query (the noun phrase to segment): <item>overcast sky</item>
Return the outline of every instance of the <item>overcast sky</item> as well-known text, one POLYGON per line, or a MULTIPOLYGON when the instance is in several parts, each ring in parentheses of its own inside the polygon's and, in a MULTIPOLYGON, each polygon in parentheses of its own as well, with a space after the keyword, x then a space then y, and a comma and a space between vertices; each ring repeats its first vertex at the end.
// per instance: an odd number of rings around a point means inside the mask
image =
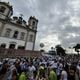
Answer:
POLYGON ((34 16, 39 20, 38 27, 38 31, 36 39, 36 49, 40 49, 39 48, 40 43, 44 43, 44 49, 49 50, 53 45, 53 47, 58 44, 60 44, 65 47, 70 47, 71 45, 71 47, 77 43, 80 43, 80 0, 1 0, 4 1, 8 2, 9 1, 12 6, 13 4, 14 14, 15 15, 19 16, 21 14, 25 15, 23 16, 26 21, 27 21, 30 16, 34 16))

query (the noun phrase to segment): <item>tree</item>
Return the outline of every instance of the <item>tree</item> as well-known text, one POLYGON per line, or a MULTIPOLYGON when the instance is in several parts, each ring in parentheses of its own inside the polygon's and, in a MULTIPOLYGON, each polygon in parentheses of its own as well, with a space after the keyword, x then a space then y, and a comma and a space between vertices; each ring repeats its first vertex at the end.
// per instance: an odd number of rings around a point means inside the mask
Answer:
POLYGON ((65 54, 65 49, 62 48, 61 45, 56 45, 57 56, 58 55, 65 56, 66 52, 65 54))
POLYGON ((73 47, 78 54, 79 55, 80 44, 75 44, 77 45, 73 47))

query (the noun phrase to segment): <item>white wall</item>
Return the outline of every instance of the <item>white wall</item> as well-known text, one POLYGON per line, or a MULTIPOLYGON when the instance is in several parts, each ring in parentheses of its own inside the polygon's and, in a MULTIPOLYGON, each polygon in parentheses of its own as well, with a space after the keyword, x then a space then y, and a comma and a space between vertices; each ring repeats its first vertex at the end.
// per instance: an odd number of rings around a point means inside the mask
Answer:
POLYGON ((32 50, 33 48, 34 38, 34 36, 32 42, 29 41, 30 35, 33 34, 31 35, 35 36, 34 32, 30 31, 29 32, 26 45, 26 50, 32 50))
POLYGON ((7 44, 6 48, 9 48, 9 44, 12 42, 15 42, 16 44, 16 50, 19 45, 24 46, 25 46, 26 36, 27 38, 26 47, 26 50, 32 50, 33 48, 34 38, 33 36, 33 42, 31 42, 29 41, 30 35, 31 33, 34 37, 35 36, 35 33, 31 31, 29 31, 28 38, 27 35, 27 30, 24 28, 19 27, 12 24, 7 23, 7 25, 6 23, 2 32, 2 36, 1 34, 2 37, 0 37, 0 44, 4 43, 7 44), (12 30, 10 36, 10 38, 8 38, 4 37, 5 32, 7 28, 10 28, 12 30), (15 30, 19 31, 19 34, 17 39, 14 39, 13 36, 15 30), (20 40, 20 33, 23 32, 25 33, 25 39, 24 40, 20 40))
POLYGON ((33 46, 33 43, 31 42, 27 42, 26 49, 27 50, 32 50, 33 46))
MULTIPOLYGON (((30 31, 29 30, 28 39, 28 43, 29 41, 29 40, 31 33, 34 37, 35 36, 34 32, 30 31)), ((33 40, 34 42, 34 38, 33 36, 33 40)))
POLYGON ((15 48, 16 50, 19 45, 24 46, 25 45, 25 41, 18 40, 6 38, 4 37, 0 37, 0 46, 3 42, 4 43, 6 44, 6 48, 9 48, 9 45, 12 43, 16 43, 16 48, 15 48))
MULTIPOLYGON (((6 48, 10 48, 9 47, 10 42, 16 42, 16 50, 17 48, 19 45, 24 46, 25 46, 25 42, 26 38, 27 34, 27 30, 26 30, 23 28, 18 27, 13 25, 7 24, 5 24, 4 29, 2 33, 2 35, 3 37, 0 37, 0 44, 3 43, 7 44, 6 48), (10 38, 8 38, 4 37, 4 35, 7 28, 10 28, 12 30, 10 36, 10 38), (12 37, 14 33, 15 30, 19 31, 18 40, 17 40, 13 38, 12 37), (25 36, 25 40, 23 41, 24 40, 19 40, 20 38, 20 33, 23 32, 26 34, 25 36)), ((33 46, 34 38, 33 38, 33 42, 29 42, 30 34, 33 34, 33 36, 35 35, 34 32, 30 31, 28 37, 27 41, 26 44, 27 42, 26 46, 26 50, 32 50, 33 48, 33 46)))
POLYGON ((16 26, 8 24, 5 24, 4 31, 3 29, 2 36, 4 36, 6 29, 9 28, 12 30, 10 36, 10 38, 12 38, 15 30, 19 31, 18 38, 16 39, 20 39, 20 35, 22 31, 23 32, 25 33, 25 36, 24 40, 26 40, 27 32, 28 31, 22 28, 20 28, 16 26))
POLYGON ((11 41, 12 42, 16 42, 16 50, 19 45, 21 46, 25 46, 25 42, 27 34, 27 30, 26 30, 23 28, 18 27, 10 24, 5 24, 2 34, 2 37, 0 37, 0 44, 3 43, 6 43, 7 44, 6 48, 8 48, 11 41), (10 38, 8 38, 4 37, 5 32, 7 28, 11 29, 12 31, 11 30, 10 38), (13 35, 15 30, 19 31, 18 38, 16 39, 13 38, 13 35), (20 40, 20 36, 21 32, 24 32, 25 33, 25 37, 24 40, 20 40), (6 41, 7 42, 5 42, 5 41, 6 41))

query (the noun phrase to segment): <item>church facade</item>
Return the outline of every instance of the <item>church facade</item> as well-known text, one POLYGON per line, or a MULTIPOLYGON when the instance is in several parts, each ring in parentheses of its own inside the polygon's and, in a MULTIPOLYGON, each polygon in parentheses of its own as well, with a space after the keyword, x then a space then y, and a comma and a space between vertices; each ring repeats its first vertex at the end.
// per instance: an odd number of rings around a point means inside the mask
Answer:
POLYGON ((35 46, 36 35, 37 33, 37 28, 38 20, 33 16, 31 16, 28 20, 28 22, 25 21, 22 17, 23 16, 17 17, 18 16, 13 16, 13 8, 9 3, 1 2, 0 3, 0 46, 1 48, 14 49, 21 49, 30 50, 34 50, 35 46))

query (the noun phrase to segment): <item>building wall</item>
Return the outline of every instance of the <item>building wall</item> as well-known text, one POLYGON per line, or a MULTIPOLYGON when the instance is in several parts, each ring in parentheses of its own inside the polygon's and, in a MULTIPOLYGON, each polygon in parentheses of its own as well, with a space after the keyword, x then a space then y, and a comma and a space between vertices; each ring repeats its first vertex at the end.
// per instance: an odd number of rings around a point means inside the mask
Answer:
POLYGON ((15 48, 16 50, 18 47, 19 46, 24 46, 25 42, 25 41, 18 40, 6 38, 4 37, 0 37, 0 46, 2 44, 6 44, 6 48, 9 48, 10 43, 11 44, 15 44, 16 45, 15 48))
POLYGON ((34 40, 35 36, 34 32, 30 31, 29 30, 27 41, 26 46, 26 50, 32 50, 34 45, 34 40), (30 35, 33 35, 32 41, 30 41, 30 35))
POLYGON ((33 46, 34 42, 35 38, 34 40, 35 35, 34 32, 30 31, 29 30, 29 34, 26 29, 18 27, 19 26, 12 25, 8 23, 4 25, 4 28, 1 35, 0 40, 0 45, 4 43, 6 44, 6 48, 9 48, 10 43, 12 43, 12 42, 16 44, 15 50, 16 48, 17 50, 18 46, 26 46, 26 48, 24 49, 28 50, 32 50, 34 45, 33 46), (11 32, 10 37, 5 37, 5 33, 7 28, 11 29, 11 32), (16 39, 13 38, 14 31, 17 31, 15 30, 19 31, 18 38, 16 39), (24 40, 20 40, 20 36, 21 32, 24 32, 25 34, 24 40), (30 35, 33 35, 32 41, 30 41, 30 35))
POLYGON ((27 42, 26 49, 27 50, 32 50, 33 48, 33 43, 31 42, 27 42))
POLYGON ((27 33, 27 30, 23 29, 13 25, 9 24, 5 24, 4 28, 2 32, 2 36, 1 34, 2 37, 0 37, 0 44, 6 43, 4 44, 6 44, 6 48, 9 48, 9 46, 11 43, 15 43, 16 44, 15 49, 17 49, 19 45, 20 46, 25 46, 25 41, 27 33), (12 30, 10 36, 11 37, 6 37, 4 36, 7 28, 11 29, 12 30), (19 33, 17 39, 14 39, 13 36, 15 30, 19 31, 19 33), (25 37, 24 40, 20 40, 20 36, 21 32, 24 32, 25 33, 25 37), (5 43, 5 41, 6 41, 6 42, 5 43))
POLYGON ((5 24, 2 34, 3 37, 5 33, 7 28, 11 29, 12 30, 10 36, 10 38, 13 38, 13 35, 15 31, 19 31, 18 38, 17 38, 19 41, 21 32, 24 32, 25 34, 24 40, 26 40, 27 32, 27 30, 21 28, 10 24, 5 24))
POLYGON ((28 38, 28 42, 30 42, 29 38, 30 40, 30 35, 33 35, 32 42, 34 42, 34 36, 35 36, 34 32, 30 31, 29 30, 28 38))
POLYGON ((26 50, 21 50, 17 49, 19 50, 11 49, 6 49, 0 48, 0 58, 4 58, 9 57, 9 58, 12 57, 16 58, 14 57, 41 57, 42 55, 40 51, 36 51, 26 50))
MULTIPOLYGON (((6 48, 9 48, 9 45, 12 43, 16 45, 15 49, 17 49, 19 45, 20 46, 25 46, 26 50, 33 50, 33 49, 35 45, 34 46, 35 42, 35 35, 36 35, 34 31, 35 30, 36 31, 37 30, 37 26, 38 20, 34 17, 31 16, 29 19, 28 25, 26 24, 24 26, 25 27, 29 27, 27 31, 27 28, 23 28, 23 26, 21 26, 21 23, 19 27, 19 25, 17 25, 17 23, 11 24, 13 23, 9 22, 9 17, 8 15, 11 13, 9 12, 13 10, 8 9, 10 8, 4 4, 0 4, 0 6, 2 6, 6 8, 5 11, 6 12, 2 11, 0 12, 0 16, 1 20, 0 21, 0 45, 4 43, 6 44, 6 48), (17 38, 14 38, 13 36, 15 31, 18 31, 19 32, 17 38), (21 32, 25 33, 24 39, 19 39, 21 38, 20 35, 21 37, 21 32), (8 29, 7 32, 7 34, 8 32, 7 37, 5 33, 6 33, 6 29, 8 29), (9 32, 10 30, 10 34, 9 36, 9 32), (8 21, 5 20, 7 20, 8 18, 8 21), (32 34, 32 39, 31 37, 32 34), (1 21, 2 19, 2 23, 1 21)), ((20 22, 19 21, 23 21, 21 22, 24 23, 25 23, 23 20, 24 19, 21 20, 20 17, 22 16, 18 17, 18 23, 19 24, 20 22)), ((14 18, 10 18, 10 21, 14 20, 14 18)), ((2 9, 4 10, 4 8, 2 9)))

